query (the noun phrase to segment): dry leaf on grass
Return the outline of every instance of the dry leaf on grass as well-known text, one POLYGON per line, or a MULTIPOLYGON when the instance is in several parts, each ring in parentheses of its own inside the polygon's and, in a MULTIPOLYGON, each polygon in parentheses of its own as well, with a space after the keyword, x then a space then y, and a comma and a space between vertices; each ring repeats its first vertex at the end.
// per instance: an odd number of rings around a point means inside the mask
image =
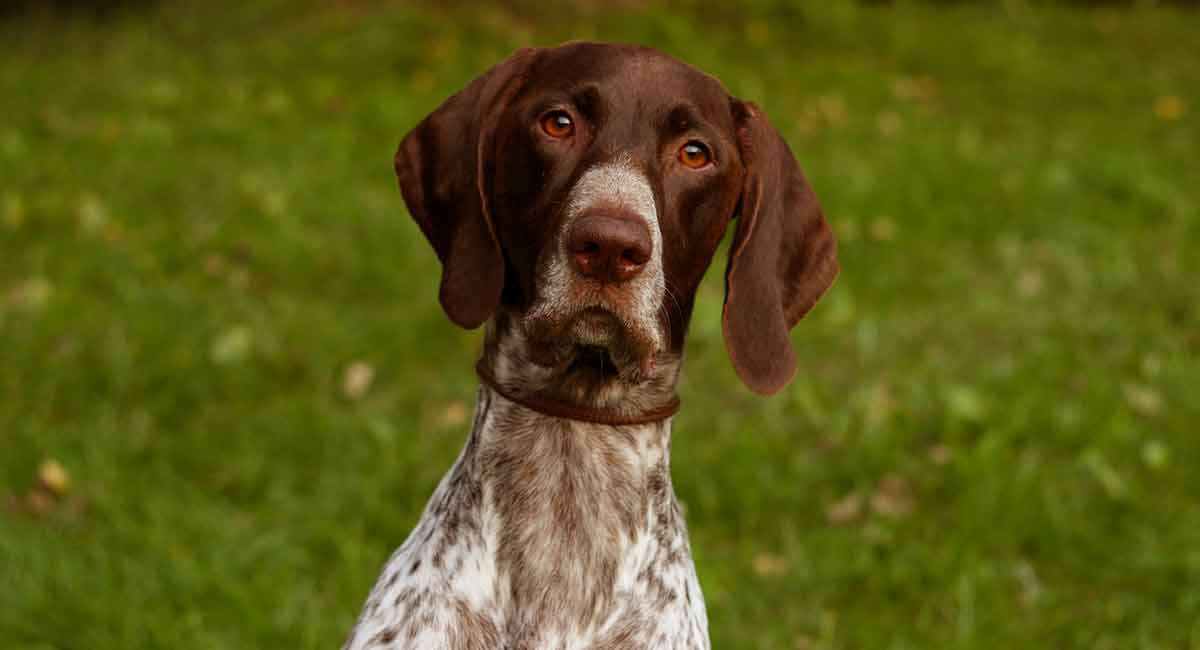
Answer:
POLYGON ((52 495, 61 498, 69 492, 71 484, 70 476, 62 465, 54 459, 47 459, 42 462, 37 473, 39 485, 52 495))
POLYGON ((916 502, 910 482, 902 476, 893 473, 883 476, 879 481, 874 492, 871 497, 871 510, 881 516, 891 519, 901 519, 910 516, 915 509, 916 502))
POLYGON ((1031 298, 1041 294, 1045 284, 1044 277, 1040 270, 1030 268, 1026 268, 1019 273, 1017 278, 1016 285, 1018 293, 1025 298, 1031 298))
POLYGON ((1162 412, 1164 405, 1163 399, 1159 393, 1150 387, 1138 384, 1130 383, 1123 387, 1125 399, 1133 410, 1144 417, 1155 417, 1162 412))
POLYGON ((79 201, 76 207, 75 215, 78 228, 85 234, 94 235, 102 232, 109 220, 108 210, 103 200, 98 196, 91 194, 85 194, 79 201))
POLYGON ((881 135, 889 137, 898 133, 903 123, 900 115, 893 111, 884 111, 876 116, 876 125, 878 130, 881 135))
POLYGON ((781 556, 764 552, 756 555, 753 561, 753 568, 756 574, 763 577, 774 577, 783 575, 787 573, 790 567, 786 559, 781 556))
POLYGON ((57 505, 55 498, 47 491, 35 488, 26 495, 23 501, 23 505, 25 512, 35 517, 43 517, 52 513, 57 505))
POLYGON ((872 221, 869 228, 869 235, 872 240, 879 242, 891 241, 895 237, 897 229, 895 222, 890 216, 880 216, 872 221))
POLYGON ((205 256, 203 263, 203 269, 205 274, 210 277, 215 278, 221 277, 225 274, 228 265, 225 258, 221 254, 212 253, 205 256))
POLYGON ((939 94, 939 83, 933 77, 926 75, 911 77, 900 77, 893 80, 891 86, 893 94, 897 99, 922 104, 927 104, 933 102, 939 94))
POLYGON ((342 389, 344 396, 348 399, 355 401, 362 399, 371 387, 375 376, 375 371, 367 361, 357 360, 347 366, 343 374, 342 389))
POLYGON ((72 481, 69 474, 61 463, 53 459, 46 459, 40 463, 35 476, 36 482, 24 495, 10 494, 5 498, 5 509, 11 514, 22 514, 38 519, 54 516, 62 521, 78 520, 85 512, 88 502, 83 496, 71 494, 72 481))
POLYGON ((48 279, 42 276, 34 276, 10 288, 5 298, 5 302, 7 307, 36 309, 45 305, 53 294, 54 286, 48 279))
POLYGON ((952 461, 954 453, 951 447, 942 443, 938 443, 931 446, 928 451, 929 458, 935 465, 946 465, 952 461))
POLYGON ((852 523, 860 519, 863 511, 863 497, 857 492, 851 492, 843 497, 827 505, 825 509, 825 515, 827 522, 833 525, 843 525, 852 523))
POLYGON ((1157 98, 1154 103, 1153 110, 1156 116, 1163 121, 1175 121, 1180 119, 1186 112, 1186 103, 1180 97, 1172 95, 1165 95, 1157 98))
POLYGON ((461 402, 455 401, 447 403, 441 412, 439 419, 441 425, 447 427, 451 427, 460 425, 466 421, 469 414, 467 406, 461 402))

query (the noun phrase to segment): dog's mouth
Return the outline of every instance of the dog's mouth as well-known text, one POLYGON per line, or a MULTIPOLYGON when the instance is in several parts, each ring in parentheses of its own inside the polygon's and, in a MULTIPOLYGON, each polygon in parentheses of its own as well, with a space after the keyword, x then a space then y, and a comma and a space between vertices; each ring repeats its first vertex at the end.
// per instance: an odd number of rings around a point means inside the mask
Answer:
POLYGON ((565 370, 568 375, 579 377, 589 377, 600 380, 616 378, 620 375, 620 370, 607 348, 595 345, 581 345, 576 347, 576 351, 572 360, 565 370))
POLYGON ((626 322, 613 312, 601 307, 590 307, 582 310, 553 327, 541 328, 536 339, 541 341, 547 366, 557 367, 564 380, 583 380, 591 384, 605 384, 616 381, 635 382, 645 377, 653 369, 657 346, 651 338, 626 322))
POLYGON ((628 335, 619 319, 610 311, 597 307, 592 307, 582 311, 573 318, 564 333, 564 341, 570 348, 566 354, 570 360, 566 368, 566 374, 578 377, 587 377, 598 380, 610 380, 621 376, 623 368, 632 362, 633 352, 628 344, 628 335))

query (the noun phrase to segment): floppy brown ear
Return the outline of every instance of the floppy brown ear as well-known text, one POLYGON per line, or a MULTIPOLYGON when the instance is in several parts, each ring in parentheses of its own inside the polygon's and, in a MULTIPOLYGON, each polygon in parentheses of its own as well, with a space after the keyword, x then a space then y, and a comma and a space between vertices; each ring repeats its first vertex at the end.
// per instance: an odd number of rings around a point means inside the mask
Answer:
POLYGON ((504 261, 489 208, 491 162, 496 125, 512 97, 519 89, 537 50, 523 48, 473 81, 464 89, 452 96, 404 137, 393 161, 402 194, 410 212, 443 264, 439 298, 447 315, 455 324, 471 330, 486 321, 499 305, 504 279, 504 261))
POLYGON ((752 390, 764 394, 775 394, 790 382, 796 371, 796 361, 788 333, 828 289, 838 273, 835 238, 824 217, 817 200, 789 148, 755 104, 735 101, 734 107, 740 151, 746 173, 735 235, 730 250, 726 276, 726 295, 723 316, 723 329, 727 348, 737 374, 752 390))

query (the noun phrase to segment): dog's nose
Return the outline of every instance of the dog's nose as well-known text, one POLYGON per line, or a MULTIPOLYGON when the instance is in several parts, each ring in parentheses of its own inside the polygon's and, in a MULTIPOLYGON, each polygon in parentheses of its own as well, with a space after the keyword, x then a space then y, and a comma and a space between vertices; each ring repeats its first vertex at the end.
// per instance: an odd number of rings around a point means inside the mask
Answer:
POLYGON ((586 214, 579 217, 571 227, 567 244, 574 264, 578 271, 585 276, 603 282, 614 283, 628 281, 637 275, 649 260, 652 252, 650 235, 645 224, 639 218, 604 214, 586 214))

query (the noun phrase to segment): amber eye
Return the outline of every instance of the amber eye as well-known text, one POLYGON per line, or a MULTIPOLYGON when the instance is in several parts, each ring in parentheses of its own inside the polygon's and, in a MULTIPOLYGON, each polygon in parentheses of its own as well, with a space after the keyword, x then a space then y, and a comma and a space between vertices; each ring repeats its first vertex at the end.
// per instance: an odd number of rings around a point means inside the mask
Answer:
POLYGON ((557 139, 564 139, 574 134, 574 125, 570 116, 564 111, 553 111, 543 116, 540 121, 541 127, 546 134, 557 139))
POLYGON ((694 140, 688 142, 681 147, 678 154, 678 159, 684 166, 694 169, 699 169, 708 165, 712 160, 711 155, 708 149, 704 144, 694 140))

